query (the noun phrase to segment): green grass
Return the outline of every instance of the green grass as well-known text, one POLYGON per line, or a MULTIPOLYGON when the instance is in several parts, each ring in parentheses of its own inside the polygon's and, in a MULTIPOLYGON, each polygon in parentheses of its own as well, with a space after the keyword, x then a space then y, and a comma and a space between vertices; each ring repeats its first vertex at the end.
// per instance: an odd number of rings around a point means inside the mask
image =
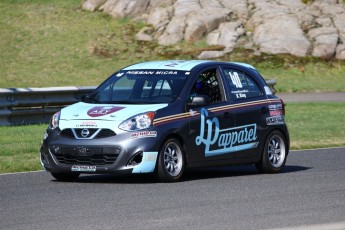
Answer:
POLYGON ((315 148, 339 146, 345 146, 345 103, 341 102, 335 102, 331 103, 287 103, 286 110, 286 120, 289 128, 291 140, 291 145, 292 149, 302 149, 315 148))
POLYGON ((309 63, 301 67, 291 67, 287 69, 274 68, 270 68, 264 69, 260 72, 267 78, 277 80, 276 90, 279 92, 287 92, 291 93, 296 92, 341 92, 345 91, 345 63, 341 62, 333 62, 332 65, 323 63, 309 63))
POLYGON ((44 132, 48 125, 45 124, 43 125, 18 126, 8 127, 0 126, 0 134, 1 132, 0 141, 1 145, 0 154, 0 173, 27 171, 41 170, 42 168, 40 164, 39 157, 39 151, 44 132))
POLYGON ((0 47, 1 51, 0 64, 0 87, 33 87, 79 85, 98 85, 105 77, 121 67, 139 60, 132 52, 126 52, 132 49, 133 45, 129 44, 134 38, 124 40, 126 36, 131 35, 140 28, 140 24, 132 24, 125 20, 113 20, 105 14, 85 12, 79 9, 80 1, 32 1, 28 3, 24 1, 0 1, 0 8, 0 47), (115 55, 110 59, 100 53, 102 49, 115 55))
MULTIPOLYGON (((289 128, 291 141, 291 149, 317 148, 335 146, 345 146, 345 103, 288 103, 286 107, 287 114, 286 119, 289 128)), ((41 166, 39 160, 39 151, 41 143, 47 124, 41 125, 20 126, 6 127, 0 126, 0 141, 1 145, 0 154, 0 173, 23 171, 40 170, 41 166)))
MULTIPOLYGON (((204 40, 193 43, 183 43, 173 46, 163 47, 154 42, 139 42, 134 39, 135 35, 145 24, 138 22, 132 22, 129 18, 117 20, 101 12, 92 13, 81 10, 81 1, 64 0, 1 0, 0 5, 0 52, 0 88, 19 87, 80 86, 99 85, 106 77, 120 68, 136 62, 152 60, 169 59, 194 59, 202 50, 223 49, 218 46, 208 46, 204 40)), ((255 56, 252 51, 238 48, 232 53, 218 60, 229 61, 241 61, 250 63, 257 67, 266 78, 273 78, 277 80, 277 88, 279 92, 300 92, 345 91, 345 62, 312 58, 299 58, 286 55, 269 55, 255 56)))

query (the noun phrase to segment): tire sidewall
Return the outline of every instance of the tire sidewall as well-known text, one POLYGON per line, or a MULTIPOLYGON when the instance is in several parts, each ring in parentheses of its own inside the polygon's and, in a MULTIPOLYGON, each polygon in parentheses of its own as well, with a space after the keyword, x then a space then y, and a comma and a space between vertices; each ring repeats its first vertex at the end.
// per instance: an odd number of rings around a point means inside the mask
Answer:
POLYGON ((157 175, 159 180, 165 182, 175 182, 179 180, 182 176, 185 168, 185 157, 182 145, 181 144, 177 139, 173 138, 170 138, 166 140, 160 149, 159 153, 157 171, 157 175), (167 146, 172 143, 174 143, 177 145, 181 152, 182 156, 182 163, 181 170, 179 174, 175 176, 170 175, 169 172, 167 172, 164 162, 164 152, 167 146))
POLYGON ((287 149, 287 145, 285 136, 279 130, 275 130, 271 132, 266 139, 261 163, 261 167, 258 167, 265 172, 270 173, 276 173, 280 172, 284 168, 287 158, 288 153, 287 149), (279 167, 276 167, 272 165, 269 159, 268 150, 271 138, 276 135, 278 135, 283 141, 284 142, 285 154, 283 162, 279 167))

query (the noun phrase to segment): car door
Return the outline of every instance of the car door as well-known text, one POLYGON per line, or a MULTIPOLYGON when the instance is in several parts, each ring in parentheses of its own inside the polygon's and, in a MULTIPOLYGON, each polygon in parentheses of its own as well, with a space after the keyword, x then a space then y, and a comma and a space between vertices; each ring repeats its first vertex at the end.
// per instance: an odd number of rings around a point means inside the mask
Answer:
POLYGON ((235 118, 233 112, 227 110, 228 100, 224 88, 220 73, 220 69, 216 67, 204 69, 198 73, 192 87, 191 87, 187 104, 187 110, 190 114, 189 119, 189 149, 192 153, 188 154, 190 164, 196 164, 204 162, 212 162, 216 163, 220 161, 228 160, 234 158, 234 155, 223 146, 219 136, 223 129, 227 129, 233 127, 235 123, 235 118), (192 105, 193 100, 199 97, 203 98, 204 95, 209 99, 208 103, 200 105, 192 105))
POLYGON ((268 111, 268 106, 269 102, 264 92, 264 88, 260 86, 259 81, 255 79, 255 76, 251 75, 247 72, 239 68, 231 67, 223 67, 221 71, 224 77, 225 84, 228 90, 228 97, 232 99, 232 106, 235 119, 235 126, 232 131, 232 146, 236 146, 236 158, 243 158, 254 157, 260 154, 262 147, 264 144, 264 137, 267 125, 266 124, 266 119, 268 111))

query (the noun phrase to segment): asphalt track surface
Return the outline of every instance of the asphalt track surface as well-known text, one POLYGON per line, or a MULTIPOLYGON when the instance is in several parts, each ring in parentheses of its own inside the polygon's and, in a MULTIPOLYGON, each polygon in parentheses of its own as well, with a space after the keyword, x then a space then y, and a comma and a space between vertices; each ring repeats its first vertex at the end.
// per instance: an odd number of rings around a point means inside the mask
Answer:
POLYGON ((327 224, 323 229, 329 229, 332 224, 340 225, 341 229, 345 229, 345 147, 342 148, 323 149, 291 152, 288 158, 287 165, 283 173, 273 175, 263 174, 258 174, 253 166, 242 166, 200 169, 187 172, 182 182, 176 183, 160 183, 147 176, 122 177, 103 175, 82 175, 78 181, 71 183, 57 182, 47 172, 40 172, 0 175, 0 229, 215 229, 256 229, 279 228, 327 224))

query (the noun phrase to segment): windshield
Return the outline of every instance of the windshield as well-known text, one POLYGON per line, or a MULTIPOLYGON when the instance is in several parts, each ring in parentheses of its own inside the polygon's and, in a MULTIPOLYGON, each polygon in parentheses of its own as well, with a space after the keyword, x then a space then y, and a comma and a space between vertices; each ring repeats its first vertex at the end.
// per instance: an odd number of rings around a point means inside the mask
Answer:
POLYGON ((89 102, 91 101, 95 103, 106 104, 145 104, 168 103, 176 99, 185 84, 189 72, 182 71, 150 70, 137 70, 133 71, 125 71, 117 72, 104 82, 96 91, 96 92, 89 96, 89 102))

